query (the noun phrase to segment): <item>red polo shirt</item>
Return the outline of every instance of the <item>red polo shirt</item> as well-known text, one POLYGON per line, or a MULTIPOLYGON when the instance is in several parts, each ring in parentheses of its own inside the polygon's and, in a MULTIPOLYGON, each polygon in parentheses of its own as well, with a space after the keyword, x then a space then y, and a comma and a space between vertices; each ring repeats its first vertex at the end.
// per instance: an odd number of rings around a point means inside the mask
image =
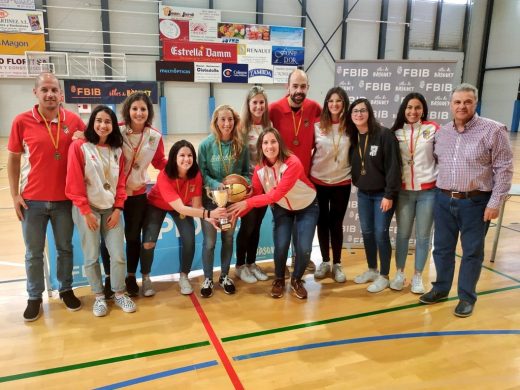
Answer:
MULTIPOLYGON (((20 193, 25 200, 62 201, 68 199, 65 194, 65 183, 67 172, 67 157, 73 134, 78 130, 84 131, 85 125, 79 116, 72 112, 61 108, 59 109, 60 121, 60 131, 58 149, 59 159, 55 158, 55 148, 43 119, 38 111, 38 105, 35 105, 32 110, 20 114, 14 119, 8 141, 8 151, 15 153, 23 153, 24 157, 20 173, 20 193)), ((56 139, 58 124, 57 119, 50 123, 52 135, 56 139)))
POLYGON ((170 179, 163 170, 158 174, 157 183, 153 186, 148 195, 149 204, 161 209, 170 211, 174 209, 168 204, 180 198, 184 205, 191 206, 193 197, 202 196, 202 177, 199 171, 193 179, 170 179))
POLYGON ((311 154, 314 147, 314 123, 319 120, 321 113, 321 106, 316 102, 307 98, 304 101, 302 106, 297 112, 293 112, 288 102, 288 97, 286 96, 269 105, 269 116, 274 128, 279 131, 286 145, 300 160, 304 168, 305 175, 309 176, 311 163, 311 154), (295 138, 298 140, 297 145, 294 143, 295 138), (299 128, 297 137, 294 135, 299 128))

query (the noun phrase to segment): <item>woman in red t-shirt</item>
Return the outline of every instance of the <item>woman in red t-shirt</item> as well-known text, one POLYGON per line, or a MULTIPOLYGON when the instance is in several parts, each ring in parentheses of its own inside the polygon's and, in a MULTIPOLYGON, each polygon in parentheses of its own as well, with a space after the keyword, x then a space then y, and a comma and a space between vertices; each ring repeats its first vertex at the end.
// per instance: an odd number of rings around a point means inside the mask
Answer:
POLYGON ((184 139, 175 143, 171 148, 166 166, 158 175, 157 182, 152 188, 148 196, 148 204, 143 229, 143 241, 141 253, 141 258, 152 263, 156 244, 166 213, 171 215, 179 231, 180 249, 180 275, 179 284, 181 293, 187 295, 192 293, 193 291, 188 279, 188 273, 190 272, 195 250, 195 232, 194 217, 205 218, 214 224, 214 218, 226 217, 227 213, 226 208, 218 208, 210 211, 202 208, 202 177, 196 161, 196 153, 192 144, 184 139))

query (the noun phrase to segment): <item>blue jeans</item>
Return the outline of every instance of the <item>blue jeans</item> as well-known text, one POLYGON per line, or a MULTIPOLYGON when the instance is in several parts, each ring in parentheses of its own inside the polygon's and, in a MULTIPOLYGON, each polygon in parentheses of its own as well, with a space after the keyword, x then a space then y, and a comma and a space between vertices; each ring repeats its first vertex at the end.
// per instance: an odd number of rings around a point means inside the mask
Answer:
MULTIPOLYGON (((217 231, 212 224, 202 219, 203 244, 202 255, 203 270, 205 278, 212 279, 214 262, 214 254, 216 242, 217 231)), ((233 225, 233 227, 225 231, 221 231, 221 275, 228 275, 233 251, 233 238, 236 225, 233 225)))
POLYGON ((460 299, 473 303, 477 300, 476 287, 479 278, 484 257, 484 246, 485 236, 489 223, 483 221, 484 212, 490 197, 490 193, 482 194, 466 199, 455 199, 437 190, 435 199, 434 218, 435 227, 433 256, 438 278, 433 284, 433 290, 440 292, 449 292, 452 285, 455 268, 455 251, 460 231, 462 251, 462 257, 459 271, 458 284, 458 295, 460 299))
POLYGON ((433 221, 433 210, 435 198, 435 190, 430 190, 412 191, 402 190, 399 194, 396 211, 397 225, 396 250, 396 264, 398 269, 404 269, 409 247, 409 241, 415 219, 415 234, 416 238, 415 255, 415 270, 422 272, 424 268, 431 246, 431 236, 433 221))
POLYGON ((384 192, 378 192, 370 193, 358 190, 358 211, 367 262, 370 269, 378 269, 377 255, 379 251, 380 267, 380 274, 387 277, 389 273, 392 249, 390 240, 389 231, 390 224, 395 210, 395 199, 391 209, 383 213, 380 208, 381 202, 384 196, 384 192))
POLYGON ((113 229, 107 229, 106 225, 108 217, 112 214, 113 208, 101 210, 91 207, 93 213, 98 219, 99 227, 94 231, 90 230, 87 225, 84 217, 80 212, 78 208, 74 206, 72 212, 73 220, 77 227, 84 257, 84 264, 85 272, 93 293, 98 294, 103 294, 103 285, 100 265, 99 261, 101 236, 103 236, 107 250, 110 256, 110 278, 112 291, 117 292, 125 291, 126 259, 124 245, 124 229, 122 216, 118 223, 113 229))
POLYGON ((288 252, 292 236, 295 252, 295 264, 292 276, 295 279, 301 279, 305 271, 306 266, 310 259, 312 248, 312 243, 319 215, 319 207, 316 199, 310 205, 303 209, 291 211, 284 208, 274 203, 272 210, 274 225, 273 237, 274 245, 274 251, 275 273, 276 278, 284 278, 288 252))
POLYGON ((190 272, 195 252, 195 227, 193 217, 189 217, 181 218, 178 212, 174 211, 168 211, 161 209, 149 204, 146 213, 143 229, 143 245, 141 249, 141 272, 145 274, 150 273, 154 255, 155 247, 148 249, 143 248, 145 243, 156 243, 167 212, 171 215, 179 232, 179 249, 180 267, 179 272, 187 274, 190 272))
POLYGON ((57 255, 57 278, 59 282, 59 291, 64 292, 72 289, 73 275, 72 277, 73 263, 72 241, 73 225, 71 214, 72 201, 41 201, 25 200, 28 210, 22 209, 23 214, 22 229, 26 249, 25 260, 25 265, 27 277, 27 290, 30 300, 41 299, 45 289, 44 266, 43 257, 45 244, 47 225, 50 219, 56 245, 57 255))

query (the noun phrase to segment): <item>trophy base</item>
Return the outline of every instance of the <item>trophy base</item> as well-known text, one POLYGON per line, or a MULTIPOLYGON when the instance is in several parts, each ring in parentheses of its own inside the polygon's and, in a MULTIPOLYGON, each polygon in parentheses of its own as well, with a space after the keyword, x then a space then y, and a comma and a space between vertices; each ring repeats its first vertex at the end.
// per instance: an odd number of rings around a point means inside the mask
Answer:
POLYGON ((225 222, 227 223, 219 223, 220 228, 223 232, 224 231, 231 229, 232 225, 230 222, 225 222))

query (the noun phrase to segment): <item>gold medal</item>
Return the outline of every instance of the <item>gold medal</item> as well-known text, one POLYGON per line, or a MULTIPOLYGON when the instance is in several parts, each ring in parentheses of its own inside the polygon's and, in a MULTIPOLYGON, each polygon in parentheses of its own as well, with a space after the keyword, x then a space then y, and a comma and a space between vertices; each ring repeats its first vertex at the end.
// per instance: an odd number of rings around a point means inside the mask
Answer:
POLYGON ((61 159, 61 155, 57 150, 54 154, 54 155, 55 160, 59 160, 61 159))
POLYGON ((106 190, 110 190, 111 188, 111 187, 110 183, 106 182, 103 184, 103 188, 106 190))
POLYGON ((184 219, 187 217, 183 214, 179 214, 180 219, 184 219))
POLYGON ((361 172, 360 171, 361 175, 365 176, 363 175, 366 175, 366 171, 364 168, 360 170, 362 171, 361 172))
POLYGON ((294 138, 292 142, 294 144, 292 145, 298 146, 300 143, 298 139, 296 138, 294 138))
POLYGON ((139 164, 135 163, 134 164, 132 167, 134 170, 139 170, 140 166, 139 164))

